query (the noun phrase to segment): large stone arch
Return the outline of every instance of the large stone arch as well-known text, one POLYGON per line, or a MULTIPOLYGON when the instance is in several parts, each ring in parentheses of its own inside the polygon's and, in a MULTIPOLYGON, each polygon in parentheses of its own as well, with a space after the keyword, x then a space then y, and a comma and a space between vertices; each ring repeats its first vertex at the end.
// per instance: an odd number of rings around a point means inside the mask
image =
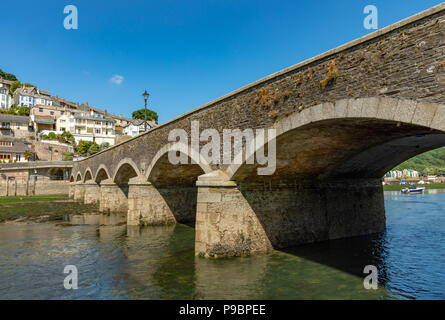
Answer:
POLYGON ((94 177, 94 181, 97 183, 99 183, 103 181, 111 178, 109 171, 105 165, 101 164, 96 171, 96 173, 94 177))
POLYGON ((445 105, 381 97, 350 99, 340 100, 334 103, 323 103, 292 114, 276 122, 272 128, 276 129, 277 168, 274 175, 258 177, 257 172, 259 165, 235 164, 229 165, 225 170, 230 179, 240 181, 277 178, 322 179, 361 178, 380 178, 389 170, 398 164, 416 155, 445 145, 445 105))
POLYGON ((128 184, 128 181, 132 178, 136 177, 140 175, 140 171, 138 167, 134 161, 130 158, 125 158, 120 161, 115 168, 114 174, 112 178, 115 183, 120 184, 128 184))

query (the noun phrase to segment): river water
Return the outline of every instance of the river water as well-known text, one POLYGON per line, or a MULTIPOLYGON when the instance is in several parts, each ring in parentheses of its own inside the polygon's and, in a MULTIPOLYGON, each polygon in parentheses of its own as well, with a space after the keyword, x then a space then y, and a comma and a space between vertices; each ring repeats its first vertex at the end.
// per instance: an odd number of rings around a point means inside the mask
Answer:
POLYGON ((122 217, 88 216, 86 220, 80 216, 71 221, 72 226, 58 223, 12 224, 0 224, 0 299, 445 299, 445 192, 430 191, 423 195, 402 195, 397 192, 385 192, 385 202, 387 213, 387 231, 381 234, 309 245, 262 255, 224 260, 208 260, 194 257, 194 229, 184 225, 165 227, 128 227, 118 223, 122 217), (367 265, 375 265, 379 273, 379 290, 366 290, 363 285, 363 268, 367 265), (66 276, 63 272, 65 265, 75 265, 78 271, 78 290, 66 290, 62 284, 66 276))

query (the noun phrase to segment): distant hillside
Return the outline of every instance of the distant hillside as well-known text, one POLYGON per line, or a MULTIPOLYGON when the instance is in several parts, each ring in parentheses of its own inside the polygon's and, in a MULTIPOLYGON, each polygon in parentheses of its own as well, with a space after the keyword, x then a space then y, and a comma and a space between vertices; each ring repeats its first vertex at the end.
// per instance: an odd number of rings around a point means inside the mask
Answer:
POLYGON ((394 170, 413 169, 422 173, 427 174, 432 174, 445 173, 445 148, 440 148, 419 155, 404 162, 393 169, 394 170))

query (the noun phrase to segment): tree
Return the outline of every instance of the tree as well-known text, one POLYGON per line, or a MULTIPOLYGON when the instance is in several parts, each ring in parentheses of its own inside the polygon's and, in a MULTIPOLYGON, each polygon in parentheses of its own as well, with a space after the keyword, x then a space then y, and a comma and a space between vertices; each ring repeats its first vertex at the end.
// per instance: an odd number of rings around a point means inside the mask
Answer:
POLYGON ((31 160, 30 159, 34 160, 34 152, 31 150, 27 150, 24 152, 24 156, 27 161, 31 160))
POLYGON ((80 140, 76 148, 77 152, 83 155, 87 155, 89 149, 93 143, 92 141, 88 141, 80 140))
POLYGON ((75 139, 73 135, 68 131, 64 131, 61 136, 64 140, 64 142, 69 143, 73 145, 75 144, 75 139))
POLYGON ((20 81, 16 80, 17 81, 13 81, 11 84, 11 86, 9 90, 11 95, 13 95, 16 89, 20 87, 21 85, 20 81))
POLYGON ((100 150, 100 148, 98 144, 97 143, 93 143, 88 149, 88 154, 94 154, 99 152, 100 150))
MULTIPOLYGON (((132 113, 132 118, 135 119, 139 119, 144 120, 145 118, 145 108, 142 109, 138 110, 137 110, 132 113)), ((149 121, 154 120, 156 124, 158 121, 158 114, 154 111, 147 109, 147 121, 149 121)))
POLYGON ((17 81, 17 79, 15 75, 8 73, 7 73, 0 69, 0 77, 6 80, 13 81, 17 81))
POLYGON ((51 141, 52 140, 56 139, 56 134, 54 132, 50 132, 48 133, 48 137, 51 141))

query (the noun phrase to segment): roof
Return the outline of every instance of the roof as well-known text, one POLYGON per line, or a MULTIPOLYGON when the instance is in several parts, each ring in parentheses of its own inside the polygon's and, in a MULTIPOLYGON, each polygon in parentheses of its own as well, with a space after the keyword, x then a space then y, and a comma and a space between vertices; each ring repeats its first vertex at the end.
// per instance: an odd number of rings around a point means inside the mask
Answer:
POLYGON ((25 116, 18 116, 14 115, 0 114, 0 121, 5 121, 20 122, 24 122, 29 123, 30 121, 29 117, 25 116))
POLYGON ((30 146, 27 144, 22 140, 12 138, 6 139, 2 137, 1 136, 0 141, 11 141, 13 142, 13 146, 0 146, 0 152, 5 153, 12 153, 10 152, 17 153, 23 153, 27 150, 30 150, 30 146))
POLYGON ((42 124, 54 124, 55 122, 54 120, 50 119, 35 118, 34 121, 35 123, 42 124))

